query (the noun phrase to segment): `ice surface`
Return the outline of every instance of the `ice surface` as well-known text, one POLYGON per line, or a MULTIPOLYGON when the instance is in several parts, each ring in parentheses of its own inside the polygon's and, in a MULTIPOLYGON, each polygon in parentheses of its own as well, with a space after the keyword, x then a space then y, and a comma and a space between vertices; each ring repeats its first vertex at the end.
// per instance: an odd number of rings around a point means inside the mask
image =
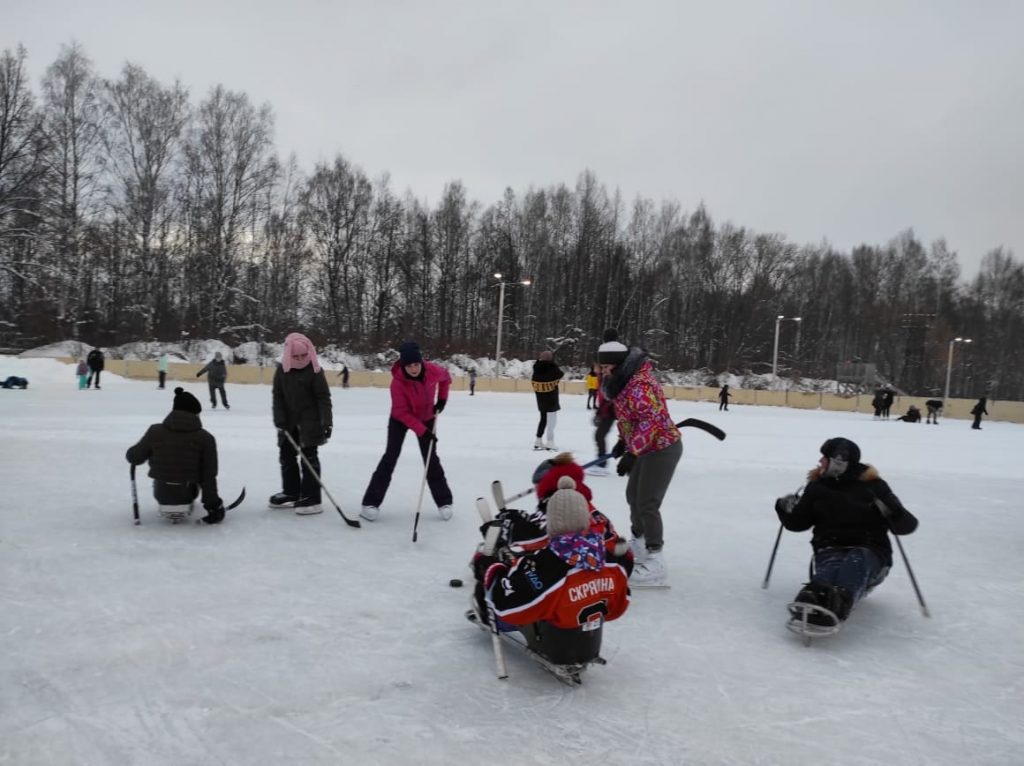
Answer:
MULTIPOLYGON (((102 390, 78 391, 72 368, 49 359, 0 358, 0 373, 30 378, 28 390, 0 390, 0 487, 0 764, 479 764, 1024 764, 1024 481, 1021 463, 1024 427, 1006 423, 905 424, 856 414, 734 406, 722 414, 711 404, 671 402, 674 417, 703 417, 729 431, 723 444, 698 431, 684 432, 685 452, 664 507, 671 590, 636 592, 628 615, 606 627, 603 653, 610 664, 588 670, 582 688, 568 689, 522 657, 509 654, 510 680, 496 681, 489 639, 463 619, 470 588, 451 589, 450 578, 470 579, 466 563, 479 537, 474 500, 498 477, 510 492, 524 488, 543 454, 532 451, 536 411, 530 395, 455 392, 438 426, 440 453, 456 498, 455 517, 442 523, 427 495, 416 545, 410 539, 422 469, 409 439, 378 522, 350 530, 331 508, 313 518, 265 509, 265 498, 280 489, 268 386, 227 385, 232 410, 203 411, 203 421, 219 443, 221 494, 231 500, 245 484, 249 498, 221 526, 173 525, 158 518, 143 469, 138 472, 143 526, 133 527, 125 449, 169 410, 171 391, 105 374, 102 390), (904 543, 933 617, 923 619, 900 557, 889 580, 857 608, 843 632, 806 648, 784 628, 787 604, 807 576, 809 534, 784 533, 769 590, 759 588, 778 527, 772 500, 799 487, 825 437, 852 437, 922 524, 904 543)), ((327 487, 352 514, 384 446, 389 394, 385 389, 333 389, 335 436, 321 454, 327 487)), ((557 443, 589 460, 592 429, 582 396, 564 396, 557 443)), ((598 505, 626 533, 624 479, 588 477, 598 505)), ((187 385, 207 406, 206 386, 187 385)))

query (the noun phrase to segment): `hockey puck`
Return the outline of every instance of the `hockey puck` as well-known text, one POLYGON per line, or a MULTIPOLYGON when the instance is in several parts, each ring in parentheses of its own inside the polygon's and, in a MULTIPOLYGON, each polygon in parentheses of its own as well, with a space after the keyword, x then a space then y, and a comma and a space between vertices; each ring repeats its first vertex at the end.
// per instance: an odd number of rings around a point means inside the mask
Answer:
POLYGON ((457 588, 463 586, 463 580, 455 578, 449 581, 450 587, 457 588))

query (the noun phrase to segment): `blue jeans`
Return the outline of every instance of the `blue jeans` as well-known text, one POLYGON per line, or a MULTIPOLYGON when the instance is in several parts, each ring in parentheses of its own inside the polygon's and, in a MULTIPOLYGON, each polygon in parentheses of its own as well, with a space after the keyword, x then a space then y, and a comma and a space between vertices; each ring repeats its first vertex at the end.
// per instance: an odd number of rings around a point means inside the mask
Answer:
POLYGON ((832 547, 818 550, 814 556, 814 570, 811 582, 845 587, 856 603, 868 589, 877 585, 884 579, 888 572, 888 567, 884 572, 879 558, 872 550, 862 547, 832 547))

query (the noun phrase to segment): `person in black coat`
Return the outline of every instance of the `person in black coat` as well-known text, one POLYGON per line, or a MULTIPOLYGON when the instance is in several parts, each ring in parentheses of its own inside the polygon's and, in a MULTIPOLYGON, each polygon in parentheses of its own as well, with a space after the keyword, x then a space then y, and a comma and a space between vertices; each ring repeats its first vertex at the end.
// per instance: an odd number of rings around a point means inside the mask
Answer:
POLYGON ((225 409, 230 409, 226 396, 225 385, 227 377, 227 366, 221 352, 217 351, 211 360, 196 373, 197 378, 207 373, 211 405, 214 410, 217 406, 216 392, 220 392, 221 401, 225 409))
POLYGON ((94 348, 87 356, 86 361, 90 371, 85 388, 91 387, 95 379, 95 389, 100 389, 100 375, 104 368, 105 358, 102 350, 98 348, 94 348))
POLYGON ((927 410, 927 414, 926 423, 931 423, 938 424, 938 415, 944 406, 942 400, 930 399, 925 402, 927 410))
POLYGON ((544 350, 534 364, 531 381, 540 415, 533 449, 545 449, 556 450, 554 433, 557 423, 557 413, 560 409, 558 384, 564 374, 554 361, 552 351, 544 350), (546 440, 542 442, 542 435, 546 440))
POLYGON ((731 396, 728 384, 724 384, 721 389, 718 396, 720 402, 719 411, 728 411, 728 401, 731 396))
POLYGON ((218 459, 216 442, 213 436, 203 429, 199 416, 202 407, 196 397, 179 387, 175 391, 171 413, 160 423, 151 425, 141 439, 126 451, 126 460, 133 465, 149 462, 149 475, 153 480, 154 497, 161 506, 188 506, 202 491, 202 504, 208 515, 202 520, 208 524, 220 523, 224 517, 224 506, 219 496, 217 483, 218 459))
POLYGON ((981 420, 983 415, 988 415, 986 406, 987 402, 987 397, 981 397, 972 410, 971 413, 975 418, 971 429, 981 430, 981 420))
POLYGON ((897 418, 898 421, 914 423, 919 423, 921 420, 921 413, 919 408, 914 405, 910 405, 907 412, 904 416, 897 418))
POLYGON ((322 476, 317 448, 326 444, 332 434, 333 420, 330 390, 324 373, 319 363, 314 345, 307 337, 299 333, 291 333, 286 337, 281 362, 276 369, 272 386, 274 424, 278 430, 279 463, 281 467, 282 491, 271 496, 269 503, 272 508, 294 508, 298 515, 309 515, 321 513, 322 488, 318 477, 322 476), (301 460, 286 433, 299 445, 305 460, 301 460))
POLYGON ((883 392, 882 410, 881 412, 883 419, 889 419, 890 415, 891 407, 894 401, 895 394, 892 389, 886 388, 883 392))
MULTIPOLYGON (((794 601, 821 607, 830 611, 841 621, 845 620, 856 602, 885 578, 892 564, 892 549, 888 536, 890 532, 900 535, 911 534, 917 527, 918 521, 902 504, 874 467, 860 463, 860 448, 848 439, 838 437, 827 440, 822 446, 820 464, 808 474, 808 482, 801 496, 789 495, 778 499, 774 506, 779 519, 786 529, 797 532, 812 529, 813 573, 811 581, 803 586, 794 601)), ((807 621, 825 625, 835 624, 825 614, 813 612, 807 621)), ((800 616, 799 610, 793 609, 794 619, 800 616)))

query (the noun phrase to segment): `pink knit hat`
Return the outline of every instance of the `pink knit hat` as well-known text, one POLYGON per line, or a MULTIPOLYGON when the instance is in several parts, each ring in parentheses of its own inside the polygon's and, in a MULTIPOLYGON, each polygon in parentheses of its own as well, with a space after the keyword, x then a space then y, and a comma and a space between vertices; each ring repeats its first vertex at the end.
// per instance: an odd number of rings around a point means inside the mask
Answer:
POLYGON ((321 369, 315 347, 307 337, 300 333, 291 333, 285 338, 282 356, 282 366, 285 373, 293 369, 300 369, 311 363, 315 373, 319 373, 321 369))

